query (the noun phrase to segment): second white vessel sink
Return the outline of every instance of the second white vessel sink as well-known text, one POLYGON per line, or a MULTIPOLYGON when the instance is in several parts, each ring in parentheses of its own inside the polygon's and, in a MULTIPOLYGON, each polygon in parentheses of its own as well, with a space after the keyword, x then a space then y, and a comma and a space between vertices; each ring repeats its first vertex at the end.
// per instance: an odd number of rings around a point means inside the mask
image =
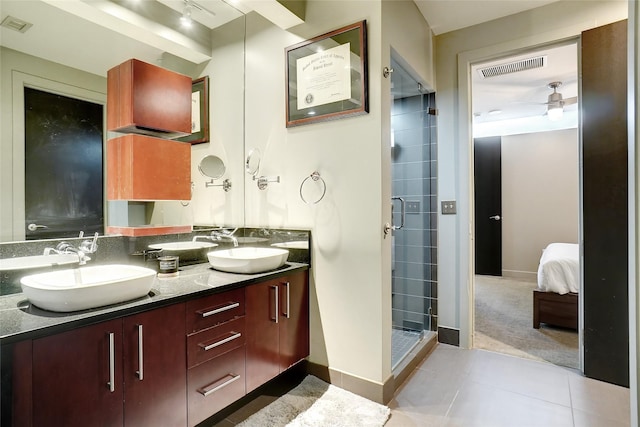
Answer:
POLYGON ((213 251, 207 254, 211 266, 215 269, 227 272, 237 273, 252 274, 273 270, 281 266, 286 262, 289 252, 288 250, 276 248, 258 247, 238 247, 232 249, 213 251))
POLYGON ((111 264, 91 266, 73 269, 58 270, 26 276, 21 279, 22 290, 32 304, 43 309, 58 312, 70 312, 103 306, 131 300, 148 294, 155 279, 156 271, 151 269, 132 265, 111 264))
MULTIPOLYGON (((79 258, 77 254, 53 254, 49 255, 39 255, 0 259, 0 272, 5 271, 14 271, 47 267, 51 267, 61 265, 67 265, 76 264, 79 262, 79 258)), ((89 260, 91 259, 85 256, 85 260, 89 260)))

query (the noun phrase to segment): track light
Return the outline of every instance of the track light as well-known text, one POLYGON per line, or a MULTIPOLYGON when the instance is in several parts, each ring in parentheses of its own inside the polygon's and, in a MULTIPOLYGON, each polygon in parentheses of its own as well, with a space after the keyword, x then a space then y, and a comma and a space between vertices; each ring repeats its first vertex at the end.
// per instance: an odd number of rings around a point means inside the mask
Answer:
POLYGON ((181 25, 184 27, 191 27, 192 25, 192 20, 191 16, 192 10, 191 4, 187 1, 185 1, 185 5, 183 10, 183 14, 180 19, 181 25))

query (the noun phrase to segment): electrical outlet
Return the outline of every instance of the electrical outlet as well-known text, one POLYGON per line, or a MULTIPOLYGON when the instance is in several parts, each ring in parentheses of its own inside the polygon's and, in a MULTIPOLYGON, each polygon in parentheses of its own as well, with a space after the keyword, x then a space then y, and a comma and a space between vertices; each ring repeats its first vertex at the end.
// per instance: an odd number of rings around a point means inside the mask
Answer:
POLYGON ((443 215, 452 214, 456 214, 456 201, 441 201, 441 212, 443 215))

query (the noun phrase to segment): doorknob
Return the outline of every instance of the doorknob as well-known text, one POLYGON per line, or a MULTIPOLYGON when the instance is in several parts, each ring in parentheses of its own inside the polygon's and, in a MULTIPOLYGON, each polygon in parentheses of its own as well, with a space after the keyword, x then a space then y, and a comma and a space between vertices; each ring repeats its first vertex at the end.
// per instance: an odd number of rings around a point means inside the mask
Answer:
POLYGON ((27 228, 30 231, 35 231, 38 229, 47 229, 48 227, 44 225, 40 225, 33 223, 32 223, 28 225, 27 228))
POLYGON ((501 216, 499 215, 493 215, 495 216, 491 216, 488 218, 494 220, 498 221, 501 220, 501 216))

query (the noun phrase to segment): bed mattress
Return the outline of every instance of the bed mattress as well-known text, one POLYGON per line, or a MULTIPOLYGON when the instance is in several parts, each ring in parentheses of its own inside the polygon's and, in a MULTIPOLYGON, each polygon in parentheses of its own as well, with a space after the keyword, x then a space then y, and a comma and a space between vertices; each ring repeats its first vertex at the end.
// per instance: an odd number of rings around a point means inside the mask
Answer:
POLYGON ((551 243, 544 249, 541 257, 537 276, 539 289, 548 292, 554 292, 563 295, 567 293, 578 293, 579 289, 579 248, 578 244, 568 243, 551 243))

